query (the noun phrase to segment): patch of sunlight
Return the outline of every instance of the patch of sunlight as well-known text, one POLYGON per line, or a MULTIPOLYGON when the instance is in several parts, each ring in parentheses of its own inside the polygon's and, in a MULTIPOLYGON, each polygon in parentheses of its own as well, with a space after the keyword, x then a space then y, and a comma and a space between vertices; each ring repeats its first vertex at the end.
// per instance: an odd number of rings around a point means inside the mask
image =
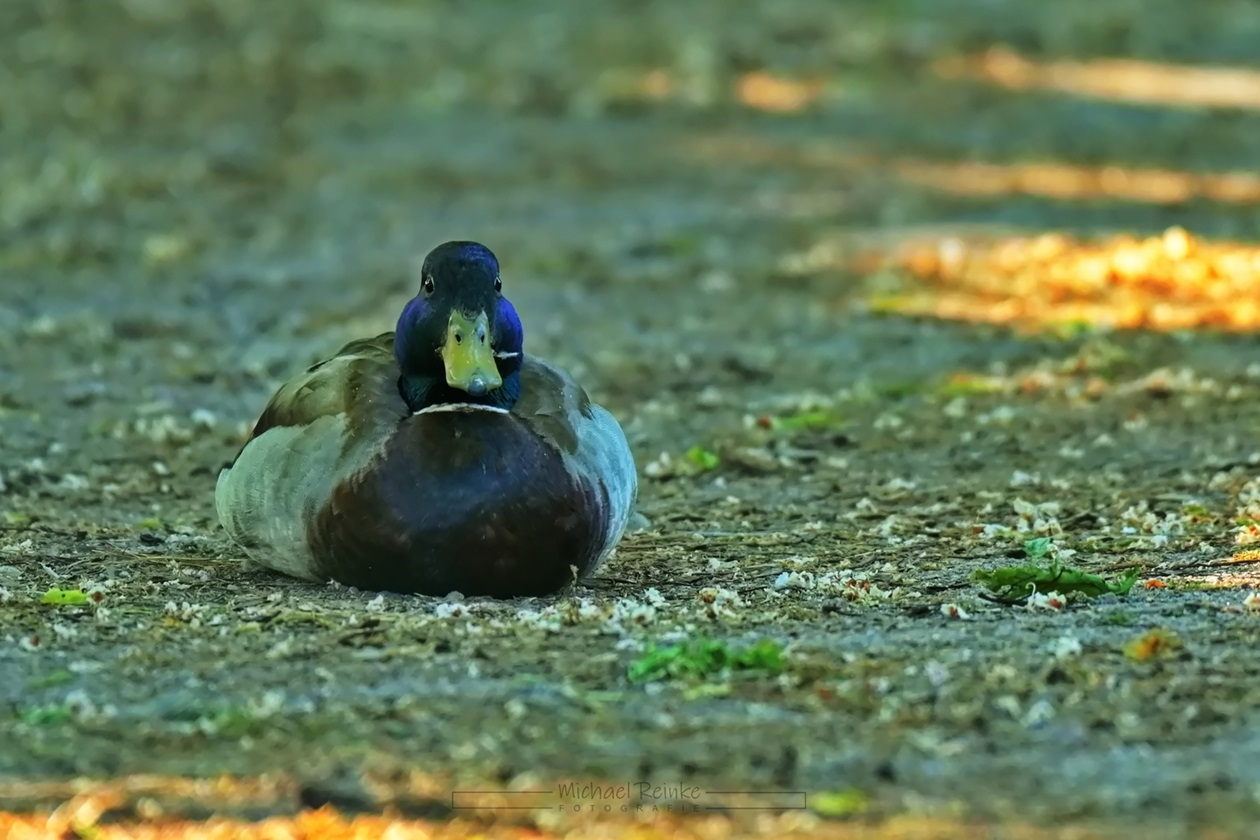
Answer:
POLYGON ((734 101, 748 108, 770 113, 789 114, 804 110, 824 96, 829 86, 822 78, 794 78, 760 70, 743 73, 729 83, 717 84, 676 69, 656 68, 611 67, 602 71, 595 84, 607 101, 638 104, 648 106, 665 104, 686 105, 710 105, 717 101, 734 101))
POLYGON ((1178 65, 1128 59, 1109 59, 1086 61, 1037 61, 1026 58, 1007 48, 995 47, 978 55, 950 57, 937 62, 933 70, 945 79, 969 78, 982 80, 1011 90, 1048 90, 1105 100, 1183 107, 1200 107, 1260 109, 1260 70, 1240 67, 1178 65))
POLYGON ((787 113, 801 110, 815 101, 823 91, 822 80, 796 80, 757 71, 744 74, 737 80, 735 90, 737 99, 747 107, 768 112, 787 113))
MULTIPOLYGON (((1260 247, 1197 239, 1181 228, 1171 228, 1162 235, 1141 239, 1126 235, 1088 242, 1057 233, 1006 238, 974 244, 955 237, 911 240, 882 254, 881 267, 910 282, 894 294, 884 289, 870 302, 873 308, 886 312, 1038 328, 1069 323, 1108 328, 1170 331, 1203 328, 1238 331, 1260 330, 1260 247)), ((856 260, 870 268, 874 257, 866 253, 856 260)))
POLYGON ((829 179, 832 192, 847 197, 850 177, 868 178, 885 174, 917 186, 961 196, 984 198, 1026 195, 1064 201, 1105 199, 1174 206, 1201 198, 1225 204, 1260 204, 1260 175, 1249 171, 1199 172, 1154 168, 1138 168, 1116 165, 1088 166, 1054 161, 1011 163, 972 161, 943 162, 873 153, 860 142, 842 137, 803 143, 729 134, 721 137, 696 137, 686 145, 684 155, 690 159, 704 162, 806 170, 839 177, 829 179))
POLYGON ((1065 200, 1106 198, 1153 204, 1177 205, 1200 197, 1223 203, 1239 204, 1260 201, 1260 176, 1245 172, 1197 173, 1164 169, 1139 169, 1116 166, 1091 167, 1058 162, 1016 163, 965 162, 944 163, 906 159, 891 162, 893 169, 901 178, 919 185, 959 195, 980 196, 1030 195, 1065 200))

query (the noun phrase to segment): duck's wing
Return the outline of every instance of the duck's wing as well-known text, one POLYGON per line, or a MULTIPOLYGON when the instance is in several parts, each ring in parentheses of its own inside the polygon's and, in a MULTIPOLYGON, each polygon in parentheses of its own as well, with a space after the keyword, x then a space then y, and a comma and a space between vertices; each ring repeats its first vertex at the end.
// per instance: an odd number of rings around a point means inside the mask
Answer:
POLYGON ((330 358, 312 366, 280 387, 264 409, 245 446, 272 428, 308 425, 320 417, 344 415, 359 432, 383 419, 406 415, 406 408, 397 389, 397 367, 393 354, 393 331, 375 337, 352 341, 330 358))
POLYGON ((337 484, 363 467, 385 445, 400 420, 410 414, 397 388, 398 373, 392 350, 392 332, 352 342, 331 358, 314 366, 277 389, 233 463, 219 474, 215 495, 218 517, 233 540, 259 565, 299 577, 312 578, 312 560, 304 526, 328 500, 337 484))
POLYGON ((607 518, 606 541, 599 560, 589 569, 592 573, 615 546, 629 522, 637 495, 637 471, 625 434, 616 420, 606 409, 590 400, 586 392, 567 372, 538 358, 526 356, 522 368, 522 394, 512 411, 544 438, 556 446, 565 458, 571 473, 593 485, 604 507, 597 514, 607 518))

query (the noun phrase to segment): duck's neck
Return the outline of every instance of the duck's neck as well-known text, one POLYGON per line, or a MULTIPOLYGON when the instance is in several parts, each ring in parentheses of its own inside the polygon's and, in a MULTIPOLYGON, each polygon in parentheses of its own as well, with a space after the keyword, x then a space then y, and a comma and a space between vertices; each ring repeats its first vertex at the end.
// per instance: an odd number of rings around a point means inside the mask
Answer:
POLYGON ((475 397, 465 391, 450 387, 443 378, 405 373, 399 378, 399 391, 404 401, 413 412, 441 404, 471 404, 488 406, 510 410, 519 398, 521 391, 520 372, 516 371, 503 377, 503 382, 500 387, 480 397, 475 397))

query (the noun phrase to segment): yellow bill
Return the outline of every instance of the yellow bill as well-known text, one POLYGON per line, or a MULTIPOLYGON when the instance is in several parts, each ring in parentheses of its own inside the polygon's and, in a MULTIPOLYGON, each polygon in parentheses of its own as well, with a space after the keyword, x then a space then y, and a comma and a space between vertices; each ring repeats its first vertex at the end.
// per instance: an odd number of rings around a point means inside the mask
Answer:
POLYGON ((488 318, 484 311, 471 318, 455 310, 449 319, 446 339, 441 352, 444 362, 447 385, 465 391, 474 396, 480 396, 501 386, 502 379, 498 371, 491 345, 488 318))

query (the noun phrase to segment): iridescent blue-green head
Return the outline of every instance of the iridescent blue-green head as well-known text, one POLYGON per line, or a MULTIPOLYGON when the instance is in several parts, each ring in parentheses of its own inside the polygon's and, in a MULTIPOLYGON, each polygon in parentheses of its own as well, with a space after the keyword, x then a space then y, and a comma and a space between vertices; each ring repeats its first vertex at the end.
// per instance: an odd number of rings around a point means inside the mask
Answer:
POLYGON ((519 396, 523 340, 523 328, 512 304, 503 295, 498 260, 488 248, 476 242, 451 241, 434 248, 422 262, 420 292, 406 306, 398 321, 393 349, 401 371, 400 392, 412 411, 443 403, 471 403, 510 408, 519 396))

